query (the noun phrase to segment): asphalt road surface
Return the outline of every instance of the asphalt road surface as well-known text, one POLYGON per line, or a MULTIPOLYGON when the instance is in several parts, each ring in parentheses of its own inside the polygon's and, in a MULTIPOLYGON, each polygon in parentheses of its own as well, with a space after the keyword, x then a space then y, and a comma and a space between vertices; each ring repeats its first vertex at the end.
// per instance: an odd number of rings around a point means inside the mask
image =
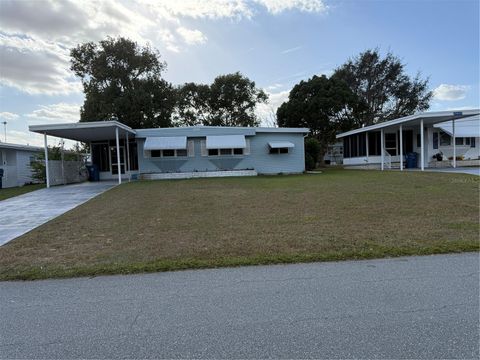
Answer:
POLYGON ((4 358, 303 358, 479 358, 479 257, 478 253, 377 260, 234 268, 138 275, 27 282, 0 282, 0 356, 4 358))

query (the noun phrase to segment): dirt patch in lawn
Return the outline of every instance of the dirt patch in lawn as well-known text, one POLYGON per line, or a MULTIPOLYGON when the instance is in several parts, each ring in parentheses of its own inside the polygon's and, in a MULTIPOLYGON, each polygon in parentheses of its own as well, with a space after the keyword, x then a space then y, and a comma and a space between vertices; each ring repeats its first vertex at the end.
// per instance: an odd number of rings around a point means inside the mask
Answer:
POLYGON ((321 173, 292 176, 264 176, 249 178, 228 178, 138 182, 121 185, 101 195, 0 248, 0 279, 20 279, 136 272, 233 265, 345 259, 479 250, 479 177, 459 174, 329 170, 321 173))

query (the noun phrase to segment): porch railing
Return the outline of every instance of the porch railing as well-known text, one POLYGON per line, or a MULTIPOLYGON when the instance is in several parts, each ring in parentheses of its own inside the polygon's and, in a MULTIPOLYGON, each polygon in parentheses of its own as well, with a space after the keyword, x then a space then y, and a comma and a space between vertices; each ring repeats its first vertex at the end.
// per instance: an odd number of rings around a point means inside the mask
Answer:
POLYGON ((391 169, 392 158, 388 151, 385 148, 384 151, 384 167, 388 169, 391 169))

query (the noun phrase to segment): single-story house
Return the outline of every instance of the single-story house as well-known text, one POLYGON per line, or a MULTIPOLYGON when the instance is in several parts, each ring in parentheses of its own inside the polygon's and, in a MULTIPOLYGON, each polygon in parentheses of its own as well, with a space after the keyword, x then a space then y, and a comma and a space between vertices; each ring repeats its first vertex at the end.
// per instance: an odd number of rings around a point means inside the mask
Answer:
POLYGON ((30 166, 31 161, 35 160, 39 154, 43 152, 43 148, 34 146, 15 144, 0 142, 0 167, 3 171, 2 184, 2 188, 22 186, 29 183, 36 182, 32 177, 32 170, 30 166))
POLYGON ((47 135, 88 143, 91 150, 91 162, 98 168, 101 180, 116 179, 120 182, 124 179, 136 178, 145 179, 176 178, 291 173, 300 173, 305 170, 304 153, 304 138, 309 130, 305 128, 224 127, 199 126, 171 128, 133 129, 117 121, 99 121, 62 124, 29 126, 30 131, 44 135, 45 147, 47 146, 47 135))
POLYGON ((345 132, 337 135, 337 139, 343 139, 343 163, 345 167, 360 168, 378 168, 383 169, 398 168, 403 170, 405 166, 405 155, 410 154, 418 155, 417 167, 423 170, 427 167, 456 167, 458 162, 464 165, 478 165, 480 154, 479 149, 480 143, 480 109, 453 111, 425 112, 387 121, 345 132))

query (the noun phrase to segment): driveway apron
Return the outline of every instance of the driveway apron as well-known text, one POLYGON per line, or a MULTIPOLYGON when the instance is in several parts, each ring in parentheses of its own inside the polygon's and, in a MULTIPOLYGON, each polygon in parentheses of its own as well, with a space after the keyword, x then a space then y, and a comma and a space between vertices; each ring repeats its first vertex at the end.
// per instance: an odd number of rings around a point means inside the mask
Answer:
POLYGON ((117 182, 85 182, 85 183, 47 188, 31 192, 1 201, 0 202, 0 247, 19 236, 24 234, 58 216, 72 209, 115 186, 117 182))

